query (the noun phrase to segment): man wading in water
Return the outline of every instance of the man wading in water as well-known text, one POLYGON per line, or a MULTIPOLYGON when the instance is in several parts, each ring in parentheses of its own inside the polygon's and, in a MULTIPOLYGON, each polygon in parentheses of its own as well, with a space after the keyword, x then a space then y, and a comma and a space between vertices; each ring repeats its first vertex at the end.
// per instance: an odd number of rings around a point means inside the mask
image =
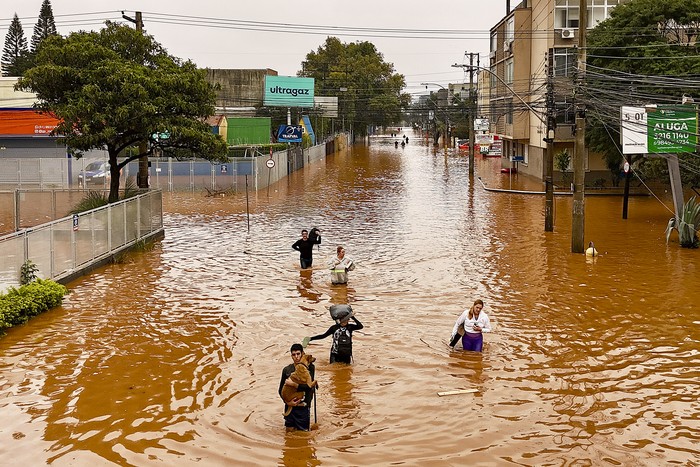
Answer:
POLYGON ((318 229, 314 229, 316 234, 314 239, 310 239, 308 230, 304 229, 301 232, 301 239, 297 240, 292 246, 293 249, 300 252, 300 264, 302 269, 307 269, 312 267, 313 258, 312 253, 314 244, 321 244, 321 237, 318 229))

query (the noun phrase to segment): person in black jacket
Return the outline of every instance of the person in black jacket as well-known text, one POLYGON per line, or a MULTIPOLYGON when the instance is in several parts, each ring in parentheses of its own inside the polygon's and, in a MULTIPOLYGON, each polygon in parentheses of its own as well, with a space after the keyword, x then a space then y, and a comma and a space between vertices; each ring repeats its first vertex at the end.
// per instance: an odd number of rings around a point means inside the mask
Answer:
POLYGON ((300 264, 302 269, 306 269, 312 266, 313 259, 312 255, 313 245, 322 243, 320 233, 316 228, 316 234, 314 239, 309 238, 309 234, 308 230, 304 229, 301 232, 301 239, 297 240, 292 246, 293 249, 300 252, 300 264))
POLYGON ((308 338, 308 341, 318 340, 323 339, 331 335, 333 336, 333 340, 330 353, 330 363, 340 362, 349 364, 352 360, 352 332, 363 329, 364 326, 351 314, 340 320, 329 328, 325 333, 314 336, 308 338), (351 318, 355 323, 349 323, 351 318))
MULTIPOLYGON (((286 366, 282 371, 278 392, 282 398, 282 390, 285 384, 293 387, 305 393, 304 399, 291 403, 292 409, 289 415, 285 416, 285 427, 299 430, 310 431, 310 408, 314 394, 314 390, 305 384, 299 384, 289 379, 290 375, 296 370, 295 365, 299 363, 304 354, 303 345, 296 343, 291 346, 290 351, 293 363, 286 366), (301 404, 303 401, 304 405, 294 405, 301 404)), ((308 369, 313 381, 315 378, 315 366, 310 362, 308 369)), ((286 403, 284 409, 286 413, 288 405, 286 403)))

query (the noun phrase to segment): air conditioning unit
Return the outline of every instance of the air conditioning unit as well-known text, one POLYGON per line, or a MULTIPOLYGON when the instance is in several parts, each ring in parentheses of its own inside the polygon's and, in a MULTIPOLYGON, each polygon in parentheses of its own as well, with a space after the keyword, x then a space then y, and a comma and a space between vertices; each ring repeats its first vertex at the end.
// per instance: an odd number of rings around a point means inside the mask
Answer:
POLYGON ((561 37, 565 39, 569 39, 574 38, 575 34, 575 29, 562 29, 561 32, 561 37))

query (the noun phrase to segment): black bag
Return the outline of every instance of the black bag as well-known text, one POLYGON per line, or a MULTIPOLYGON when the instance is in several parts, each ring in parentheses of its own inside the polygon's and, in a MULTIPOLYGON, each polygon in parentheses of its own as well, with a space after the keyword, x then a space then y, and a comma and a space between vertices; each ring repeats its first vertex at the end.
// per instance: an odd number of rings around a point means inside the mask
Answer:
POLYGON ((343 328, 345 329, 341 329, 337 338, 337 344, 336 353, 340 359, 347 359, 351 357, 352 353, 352 340, 350 332, 347 328, 343 328))
POLYGON ((351 317, 353 315, 353 311, 351 306, 347 304, 335 304, 330 306, 329 310, 332 319, 338 321, 338 322, 343 319, 351 317))
POLYGON ((309 231, 308 236, 309 240, 313 242, 314 244, 317 242, 319 235, 319 229, 315 227, 314 227, 309 231))

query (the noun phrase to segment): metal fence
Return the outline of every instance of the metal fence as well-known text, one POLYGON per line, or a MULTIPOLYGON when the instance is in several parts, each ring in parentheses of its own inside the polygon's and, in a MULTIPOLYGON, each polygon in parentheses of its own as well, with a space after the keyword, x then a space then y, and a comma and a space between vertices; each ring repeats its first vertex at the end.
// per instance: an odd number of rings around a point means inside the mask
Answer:
MULTIPOLYGON (((224 191, 228 190, 237 191, 245 188, 246 178, 250 186, 257 190, 276 182, 291 173, 304 167, 308 163, 333 152, 336 147, 341 147, 340 139, 347 143, 347 135, 341 134, 326 142, 303 150, 298 147, 276 152, 271 155, 258 152, 254 148, 250 148, 246 157, 235 157, 225 164, 215 164, 203 159, 196 159, 180 161, 167 158, 149 157, 149 185, 153 188, 165 191, 203 191, 207 190, 224 191), (267 163, 271 158, 275 164, 267 163)), ((100 190, 109 190, 110 181, 108 173, 98 177, 92 177, 88 180, 82 175, 89 172, 88 165, 95 162, 108 162, 104 151, 91 156, 86 156, 80 159, 64 158, 60 159, 42 158, 0 158, 0 190, 10 191, 19 190, 77 190, 81 189, 100 190)), ((122 188, 129 178, 135 178, 138 173, 138 160, 125 165, 120 174, 120 181, 122 188)))
POLYGON ((162 191, 153 190, 146 193, 96 209, 64 218, 0 237, 0 291, 20 285, 20 272, 22 266, 28 259, 38 266, 38 277, 59 280, 77 273, 81 270, 163 230, 162 191))

